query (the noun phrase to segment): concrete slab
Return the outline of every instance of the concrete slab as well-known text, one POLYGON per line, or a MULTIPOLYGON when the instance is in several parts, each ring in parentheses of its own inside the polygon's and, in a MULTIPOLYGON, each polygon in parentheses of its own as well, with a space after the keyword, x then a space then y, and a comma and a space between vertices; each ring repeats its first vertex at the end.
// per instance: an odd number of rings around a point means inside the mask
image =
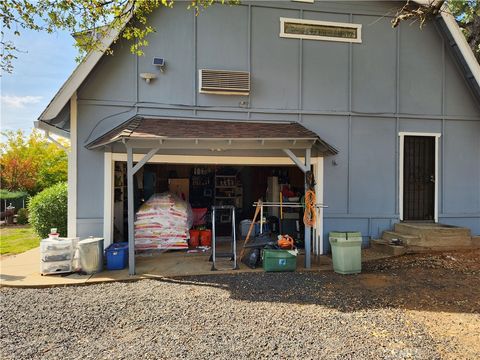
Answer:
POLYGON ((47 286, 76 285, 85 283, 90 277, 90 275, 66 274, 50 275, 42 276, 40 273, 40 251, 38 247, 21 254, 5 257, 0 260, 0 286, 11 286, 26 287, 33 286, 40 287, 47 286))
MULTIPOLYGON (((231 262, 227 260, 219 261, 217 266, 219 271, 211 272, 211 262, 208 261, 210 253, 197 253, 191 254, 184 251, 172 251, 159 254, 141 255, 136 255, 137 269, 137 276, 128 276, 128 269, 112 271, 103 271, 93 275, 66 274, 48 275, 43 276, 39 273, 40 252, 37 248, 18 255, 4 258, 0 260, 0 286, 21 287, 45 287, 64 286, 85 285, 105 282, 124 281, 133 281, 150 278, 180 277, 194 275, 205 275, 248 272, 264 272, 261 268, 252 270, 240 262, 238 270, 233 270, 231 262)), ((333 271, 331 257, 326 256, 312 257, 312 269, 303 269, 304 256, 300 254, 297 260, 297 271, 333 271)), ((389 256, 365 248, 362 252, 362 262, 387 257, 389 256)))

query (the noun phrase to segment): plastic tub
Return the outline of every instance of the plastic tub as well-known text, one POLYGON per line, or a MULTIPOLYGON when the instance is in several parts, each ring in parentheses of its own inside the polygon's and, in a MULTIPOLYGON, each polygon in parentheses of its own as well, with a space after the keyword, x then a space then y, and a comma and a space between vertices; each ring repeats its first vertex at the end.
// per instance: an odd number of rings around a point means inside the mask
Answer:
POLYGON ((200 232, 201 231, 192 229, 192 230, 189 231, 190 236, 189 245, 190 247, 194 248, 199 246, 200 242, 199 237, 200 239, 200 232))
POLYGON ((120 243, 116 243, 112 244, 105 250, 105 254, 107 262, 107 270, 120 270, 126 268, 128 264, 128 242, 122 242, 120 243))
POLYGON ((293 251, 283 250, 279 250, 263 249, 263 267, 264 271, 269 272, 290 272, 296 270, 296 265, 297 257, 293 251))
MULTIPOLYGON (((248 219, 243 219, 245 220, 240 221, 240 234, 243 238, 246 237, 247 234, 250 226, 252 222, 252 221, 248 219)), ((253 233, 252 235, 254 235, 253 233)), ((253 231, 254 233, 254 230, 253 231)))
POLYGON ((362 237, 360 232, 329 232, 329 241, 331 246, 333 266, 335 272, 342 274, 352 274, 361 272, 361 251, 362 237))
MULTIPOLYGON (((254 234, 256 235, 260 234, 260 222, 256 222, 254 226, 254 234)), ((263 229, 263 233, 269 232, 269 224, 267 222, 263 222, 263 226, 262 224, 263 229)))

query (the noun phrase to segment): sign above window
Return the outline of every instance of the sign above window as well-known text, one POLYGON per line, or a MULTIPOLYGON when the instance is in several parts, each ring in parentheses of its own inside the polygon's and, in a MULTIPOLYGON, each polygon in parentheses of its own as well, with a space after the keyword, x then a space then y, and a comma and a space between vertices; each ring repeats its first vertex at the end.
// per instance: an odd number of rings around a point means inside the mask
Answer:
POLYGON ((280 37, 289 38, 332 41, 357 43, 361 43, 361 32, 362 24, 357 24, 332 22, 311 20, 288 18, 281 17, 280 20, 280 37))

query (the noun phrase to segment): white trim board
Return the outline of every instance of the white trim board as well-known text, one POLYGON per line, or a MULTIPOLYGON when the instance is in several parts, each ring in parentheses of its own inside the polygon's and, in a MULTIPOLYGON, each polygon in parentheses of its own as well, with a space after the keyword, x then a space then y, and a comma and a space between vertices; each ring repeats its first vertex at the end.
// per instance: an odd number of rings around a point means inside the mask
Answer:
POLYGON ((303 39, 309 40, 324 41, 344 42, 351 43, 362 43, 362 24, 347 23, 324 21, 305 19, 280 17, 280 32, 279 36, 282 38, 303 39), (295 34, 285 33, 285 23, 290 23, 312 25, 322 25, 332 27, 340 27, 354 29, 357 31, 357 38, 351 38, 333 37, 317 35, 313 35, 295 34))
POLYGON ((439 181, 440 183, 439 174, 439 138, 441 137, 441 133, 434 133, 412 132, 399 132, 398 135, 400 137, 399 146, 399 196, 398 200, 400 221, 404 220, 403 198, 404 196, 404 140, 405 136, 412 136, 435 137, 435 176, 434 199, 434 220, 437 224, 439 216, 439 181))
MULTIPOLYGON (((258 165, 271 165, 296 166, 289 157, 233 157, 211 156, 160 155, 155 155, 146 163, 158 163, 204 165, 247 165, 251 166, 258 165)), ((113 215, 114 197, 113 193, 114 189, 114 161, 127 161, 127 153, 105 153, 104 170, 104 232, 105 244, 109 241, 113 243, 113 215)), ((316 170, 315 174, 317 183, 315 189, 317 196, 317 202, 323 202, 323 157, 312 157, 311 162, 316 170)), ((320 210, 316 228, 318 246, 318 250, 322 255, 323 247, 323 209, 320 210)), ((133 157, 134 162, 139 162, 146 154, 134 154, 133 157)), ((306 159, 301 158, 303 162, 306 159)))
MULTIPOLYGON (((177 155, 160 155, 158 154, 153 156, 147 163, 160 163, 183 164, 226 165, 275 165, 296 166, 290 158, 286 156, 284 157, 252 157, 230 156, 199 156, 177 155)), ((113 161, 127 161, 127 155, 124 153, 113 153, 112 156, 113 161)), ((143 158, 145 154, 134 154, 133 157, 134 162, 138 162, 143 158)), ((317 159, 316 157, 311 157, 311 164, 316 163, 317 159)), ((306 160, 302 157, 298 158, 302 161, 306 160)))
MULTIPOLYGON (((323 205, 324 197, 324 157, 319 157, 317 158, 311 158, 316 160, 313 166, 314 175, 316 183, 315 188, 316 202, 323 205)), ((313 242, 314 246, 313 251, 314 255, 323 255, 323 249, 324 239, 323 232, 324 214, 324 210, 321 206, 319 209, 318 207, 317 219, 315 227, 315 237, 313 242)))
POLYGON ((113 230, 114 208, 114 163, 113 158, 111 152, 105 152, 104 155, 104 219, 103 226, 104 248, 108 247, 109 245, 113 243, 113 230))
POLYGON ((68 197, 67 204, 68 202, 67 217, 67 237, 76 237, 77 231, 77 180, 78 173, 77 169, 77 104, 76 91, 70 99, 70 149, 68 155, 68 197))

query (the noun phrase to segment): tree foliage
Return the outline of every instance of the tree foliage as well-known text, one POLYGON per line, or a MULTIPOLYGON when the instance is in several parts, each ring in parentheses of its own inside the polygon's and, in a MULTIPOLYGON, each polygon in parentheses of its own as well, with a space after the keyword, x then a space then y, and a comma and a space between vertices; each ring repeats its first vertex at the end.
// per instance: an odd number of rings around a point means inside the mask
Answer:
POLYGON ((67 236, 68 191, 66 183, 59 183, 44 190, 33 197, 31 199, 28 204, 28 211, 29 221, 38 235, 43 238, 47 237, 51 228, 57 228, 58 233, 62 236, 67 236))
MULTIPOLYGON (((104 49, 101 40, 113 29, 117 30, 123 27, 121 37, 130 41, 132 54, 143 55, 143 48, 149 45, 147 36, 157 30, 148 23, 148 16, 159 7, 171 8, 177 3, 187 4, 187 8, 197 13, 215 3, 228 4, 238 4, 241 0, 193 0, 184 2, 179 0, 0 0, 0 17, 2 24, 2 28, 0 32, 0 69, 4 72, 13 72, 13 61, 19 56, 20 49, 16 48, 15 39, 25 30, 45 31, 50 33, 59 30, 66 30, 75 35, 80 53, 78 60, 87 52, 94 49, 111 52, 111 49, 104 49)), ((478 0, 433 0, 423 5, 411 0, 406 0, 405 5, 399 9, 392 22, 393 26, 397 26, 400 22, 408 20, 419 21, 421 27, 430 18, 437 16, 445 2, 453 13, 463 30, 468 42, 478 58, 480 58, 480 35, 479 4, 478 0)))
POLYGON ((1 185, 2 189, 26 191, 31 194, 36 193, 56 183, 66 181, 67 177, 68 160, 66 152, 58 147, 47 139, 40 132, 35 130, 27 137, 22 130, 14 132, 12 131, 1 132, 4 139, 0 146, 0 155, 1 185))
MULTIPOLYGON (((1 69, 6 72, 13 72, 13 61, 19 56, 19 50, 15 44, 15 39, 25 30, 45 31, 49 33, 59 30, 66 30, 75 35, 80 52, 79 60, 84 53, 94 49, 109 50, 102 48, 101 39, 107 35, 113 29, 122 28, 127 21, 131 19, 123 29, 121 37, 131 40, 131 50, 134 54, 143 55, 142 47, 148 46, 147 35, 155 31, 155 28, 148 24, 148 16, 159 7, 172 8, 177 1, 173 0, 0 0, 0 16, 2 23, 2 29, 0 33, 0 43, 1 47, 0 60, 1 69)), ((187 8, 197 12, 215 3, 230 4, 236 4, 240 0, 193 0, 186 2, 187 8)))
POLYGON ((395 27, 404 21, 419 22, 421 28, 425 25, 426 21, 436 17, 443 11, 450 11, 457 21, 465 36, 470 47, 480 63, 480 4, 478 0, 431 0, 427 3, 421 4, 411 0, 407 0, 405 4, 397 11, 392 21, 392 26, 395 27))
POLYGON ((452 0, 448 2, 449 9, 456 18, 466 38, 478 61, 480 62, 480 2, 477 0, 452 0))

